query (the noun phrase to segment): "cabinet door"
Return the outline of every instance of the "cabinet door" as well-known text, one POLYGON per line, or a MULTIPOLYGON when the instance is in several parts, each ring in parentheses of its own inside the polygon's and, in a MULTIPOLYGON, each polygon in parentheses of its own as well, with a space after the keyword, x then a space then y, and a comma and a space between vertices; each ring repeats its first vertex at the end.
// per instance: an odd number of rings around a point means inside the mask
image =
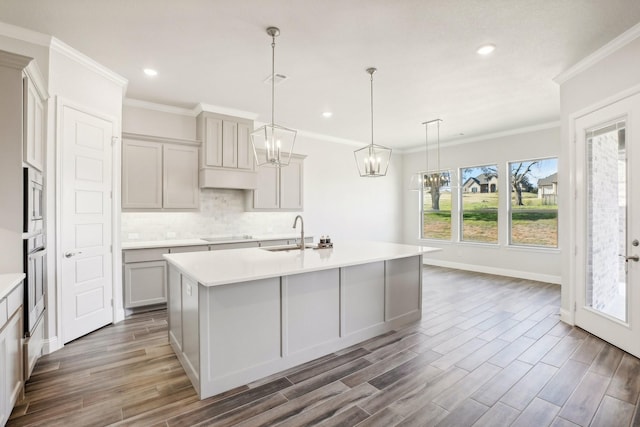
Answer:
POLYGON ((24 80, 24 136, 23 134, 24 161, 40 171, 43 171, 44 159, 44 104, 30 79, 26 78, 24 80))
POLYGON ((237 168, 238 164, 238 123, 236 122, 224 120, 223 125, 222 159, 222 166, 229 168, 237 168))
POLYGON ((257 176, 257 187, 253 192, 253 209, 278 209, 280 204, 279 195, 279 187, 278 183, 279 179, 278 168, 264 166, 256 168, 257 176))
POLYGON ((199 204, 198 169, 198 147, 169 144, 163 144, 163 208, 197 208, 199 204))
POLYGON ((210 117, 205 117, 203 146, 204 146, 204 167, 220 167, 223 163, 223 123, 221 119, 210 117))
POLYGON ((14 405, 17 401, 23 386, 22 329, 22 310, 20 309, 14 313, 5 327, 0 334, 0 425, 4 425, 9 416, 14 405))
POLYGON ((132 263, 124 265, 124 282, 125 304, 126 308, 138 307, 166 302, 166 270, 167 266, 165 261, 149 261, 151 262, 132 263))
POLYGON ((162 144, 144 141, 130 140, 124 140, 122 150, 122 208, 162 208, 162 144))
POLYGON ((240 169, 245 169, 249 170, 253 169, 253 152, 250 135, 251 131, 249 125, 242 123, 238 123, 237 141, 238 159, 238 163, 237 167, 240 169))
POLYGON ((283 209, 299 210, 303 209, 303 159, 296 158, 292 158, 289 165, 280 169, 280 208, 283 209))

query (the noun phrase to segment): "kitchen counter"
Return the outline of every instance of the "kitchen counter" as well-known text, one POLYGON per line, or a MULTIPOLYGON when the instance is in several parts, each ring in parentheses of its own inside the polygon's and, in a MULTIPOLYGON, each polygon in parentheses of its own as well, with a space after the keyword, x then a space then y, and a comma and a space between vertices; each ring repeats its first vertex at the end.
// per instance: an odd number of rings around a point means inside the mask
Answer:
POLYGON ((352 241, 338 242, 334 248, 297 250, 273 252, 263 248, 247 248, 228 251, 195 252, 175 254, 164 254, 165 258, 192 279, 204 286, 214 286, 309 272, 419 255, 441 250, 437 248, 369 241, 364 242, 352 241))
POLYGON ((0 300, 4 298, 17 286, 22 282, 25 277, 25 273, 16 273, 12 274, 0 274, 0 300))
POLYGON ((169 342, 198 394, 203 399, 337 351, 419 320, 422 314, 422 299, 423 255, 440 249, 425 247, 368 241, 356 242, 337 241, 334 248, 278 251, 256 248, 165 254, 169 267, 168 284, 169 342))
MULTIPOLYGON (((185 239, 177 239, 146 241, 132 241, 122 242, 121 247, 123 250, 132 249, 138 249, 157 248, 168 247, 191 246, 215 244, 233 243, 290 239, 299 238, 300 234, 293 234, 279 234, 257 235, 251 235, 250 237, 242 236, 212 236, 206 240, 201 238, 185 239)), ((311 237, 310 234, 305 237, 311 237)))

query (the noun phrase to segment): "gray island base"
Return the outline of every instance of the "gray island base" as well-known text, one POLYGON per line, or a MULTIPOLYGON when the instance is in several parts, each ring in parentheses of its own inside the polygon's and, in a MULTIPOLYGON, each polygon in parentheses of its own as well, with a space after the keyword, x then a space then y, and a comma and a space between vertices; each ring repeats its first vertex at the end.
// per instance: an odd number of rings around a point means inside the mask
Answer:
POLYGON ((423 247, 373 242, 344 242, 331 249, 279 252, 272 252, 262 249, 244 249, 164 255, 169 263, 168 297, 169 341, 199 396, 203 399, 340 350, 420 319, 421 307, 422 255, 437 249, 423 247))

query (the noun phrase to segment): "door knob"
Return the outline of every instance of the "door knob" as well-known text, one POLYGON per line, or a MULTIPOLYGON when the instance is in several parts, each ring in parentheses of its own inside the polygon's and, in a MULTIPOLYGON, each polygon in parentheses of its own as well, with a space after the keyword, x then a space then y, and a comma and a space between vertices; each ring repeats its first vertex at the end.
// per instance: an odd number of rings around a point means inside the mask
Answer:
POLYGON ((625 257, 625 261, 627 261, 631 260, 635 262, 636 262, 640 261, 640 256, 638 255, 634 255, 632 256, 627 256, 625 257))
POLYGON ((63 255, 67 258, 70 258, 76 255, 82 254, 82 252, 80 251, 69 251, 71 252, 67 252, 63 255))

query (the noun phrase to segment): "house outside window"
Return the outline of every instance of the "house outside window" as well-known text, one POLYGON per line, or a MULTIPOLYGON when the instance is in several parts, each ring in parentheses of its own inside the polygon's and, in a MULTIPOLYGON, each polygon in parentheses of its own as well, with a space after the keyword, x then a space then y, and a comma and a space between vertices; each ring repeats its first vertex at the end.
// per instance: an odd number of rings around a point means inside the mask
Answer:
POLYGON ((451 215, 452 205, 451 180, 451 175, 450 171, 442 171, 439 173, 426 173, 423 175, 424 183, 421 202, 422 214, 421 238, 426 239, 447 240, 451 240, 451 215))
POLYGON ((460 182, 462 182, 460 199, 460 235, 462 241, 486 243, 498 243, 498 210, 499 204, 498 183, 499 179, 497 165, 494 164, 460 169, 460 182))
POLYGON ((557 158, 549 158, 514 162, 509 163, 511 201, 510 206, 510 245, 517 245, 536 246, 554 248, 558 247, 558 208, 557 201, 558 189, 557 158))

